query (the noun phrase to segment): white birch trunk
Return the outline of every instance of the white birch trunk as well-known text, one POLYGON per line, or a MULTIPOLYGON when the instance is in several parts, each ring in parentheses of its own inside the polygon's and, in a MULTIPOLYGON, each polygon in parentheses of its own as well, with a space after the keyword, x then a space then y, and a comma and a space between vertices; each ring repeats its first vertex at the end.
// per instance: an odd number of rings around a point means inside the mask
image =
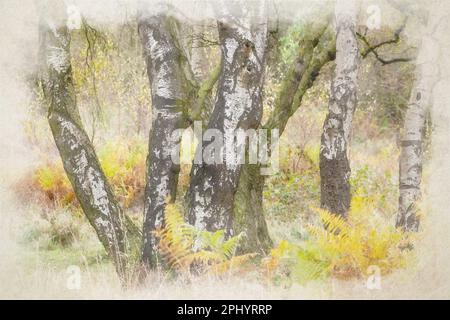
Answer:
POLYGON ((418 202, 421 198, 421 189, 423 158, 423 140, 426 120, 432 100, 432 91, 437 79, 438 72, 436 62, 438 58, 438 51, 436 46, 436 42, 433 38, 433 27, 435 24, 430 20, 426 29, 421 38, 421 45, 416 64, 415 79, 412 89, 404 120, 404 126, 401 138, 401 152, 399 162, 399 209, 397 217, 396 226, 407 231, 418 231, 419 225, 419 217, 418 202))
POLYGON ((189 92, 194 86, 187 59, 176 37, 177 22, 163 12, 150 16, 143 14, 140 19, 139 29, 147 65, 147 71, 150 82, 152 97, 152 128, 150 133, 144 205, 144 217, 142 259, 152 268, 157 264, 155 230, 163 226, 165 205, 168 199, 174 202, 176 195, 178 178, 180 167, 172 157, 173 154, 179 153, 179 145, 180 139, 173 139, 173 134, 175 130, 187 127, 188 123, 183 113, 189 106, 189 92))
MULTIPOLYGON (((223 160, 222 164, 209 164, 205 163, 194 165, 191 175, 191 182, 187 197, 189 207, 188 216, 189 222, 198 228, 213 231, 225 228, 227 236, 232 234, 234 197, 239 179, 241 165, 234 161, 232 153, 235 148, 234 135, 239 128, 245 130, 259 127, 262 114, 262 89, 266 49, 267 21, 265 5, 252 6, 248 3, 232 1, 224 1, 220 11, 218 25, 219 39, 221 44, 222 62, 215 107, 208 124, 208 129, 217 129, 224 137, 224 147, 219 157, 223 160)), ((197 154, 203 155, 203 151, 208 147, 209 143, 204 142, 202 147, 197 150, 197 154)))
POLYGON ((323 132, 321 140, 320 159, 321 191, 321 206, 333 213, 346 217, 350 204, 350 187, 349 180, 351 171, 349 166, 348 153, 353 114, 357 104, 357 91, 358 49, 355 32, 358 7, 355 0, 337 0, 335 9, 336 29, 336 66, 331 85, 329 107, 329 111, 323 126, 323 132))
POLYGON ((133 228, 131 221, 127 220, 122 211, 102 170, 94 149, 82 125, 77 106, 75 92, 72 77, 72 70, 70 60, 70 32, 66 25, 65 7, 64 3, 52 1, 43 4, 39 33, 40 43, 40 72, 41 82, 48 108, 48 120, 67 175, 83 210, 109 255, 113 260, 120 276, 124 279, 127 275, 126 268, 128 263, 130 244, 129 231, 138 231, 133 228))

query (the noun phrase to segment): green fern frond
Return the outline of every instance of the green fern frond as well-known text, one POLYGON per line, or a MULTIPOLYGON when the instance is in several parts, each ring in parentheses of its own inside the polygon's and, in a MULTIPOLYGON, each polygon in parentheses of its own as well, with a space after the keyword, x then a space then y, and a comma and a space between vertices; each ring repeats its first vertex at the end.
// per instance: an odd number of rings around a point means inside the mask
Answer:
POLYGON ((242 238, 241 234, 226 240, 224 231, 220 230, 213 232, 202 230, 198 230, 185 222, 181 211, 175 204, 167 203, 166 208, 165 224, 163 228, 156 231, 156 236, 159 238, 158 245, 161 255, 166 262, 168 266, 179 272, 189 272, 194 265, 197 271, 202 270, 209 272, 217 273, 234 268, 238 267, 250 259, 251 255, 234 256, 239 242, 242 238))
POLYGON ((220 247, 220 251, 224 256, 226 259, 230 259, 234 256, 239 243, 243 237, 243 233, 240 234, 227 240, 222 243, 220 247))

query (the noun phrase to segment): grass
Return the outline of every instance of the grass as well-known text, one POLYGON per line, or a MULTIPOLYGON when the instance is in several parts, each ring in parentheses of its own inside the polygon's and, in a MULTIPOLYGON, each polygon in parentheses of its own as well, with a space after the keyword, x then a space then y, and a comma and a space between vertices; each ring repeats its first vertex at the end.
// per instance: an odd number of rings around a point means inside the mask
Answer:
MULTIPOLYGON (((352 150, 353 168, 351 182, 353 195, 352 212, 359 222, 348 221, 346 237, 336 237, 323 228, 324 220, 333 221, 326 213, 317 210, 320 200, 318 157, 318 146, 310 143, 303 148, 288 147, 284 154, 287 159, 281 159, 281 172, 267 179, 264 195, 267 219, 272 237, 278 245, 274 248, 271 255, 255 268, 254 278, 269 278, 275 283, 286 285, 297 281, 303 284, 308 281, 333 277, 350 278, 359 278, 365 275, 366 270, 370 264, 382 265, 383 273, 406 266, 399 257, 393 258, 397 263, 387 263, 393 253, 391 249, 398 246, 403 237, 391 229, 396 200, 395 170, 388 160, 396 154, 396 149, 381 141, 373 143, 370 150, 359 142, 352 150), (269 276, 266 269, 271 269, 269 276)), ((40 202, 41 214, 35 214, 24 234, 24 242, 38 249, 42 259, 55 266, 71 263, 89 266, 109 263, 95 239, 95 235, 75 203, 63 206, 69 190, 65 193, 61 192, 57 201, 47 203, 48 209, 43 210, 40 202)), ((143 144, 118 142, 105 145, 99 152, 99 158, 123 205, 129 210, 132 202, 136 202, 143 185, 136 176, 143 175, 145 154, 143 144)), ((38 169, 36 173, 39 191, 45 193, 64 185, 65 176, 58 165, 38 169)), ((170 222, 169 227, 174 224, 171 229, 161 230, 159 234, 167 245, 163 249, 170 262, 178 262, 188 257, 205 258, 206 265, 210 264, 210 257, 214 251, 207 251, 202 255, 197 252, 187 252, 182 258, 177 250, 170 250, 175 242, 169 236, 182 226, 170 222)), ((183 233, 184 238, 192 232, 183 233)), ((193 233, 189 241, 194 242, 193 233)))

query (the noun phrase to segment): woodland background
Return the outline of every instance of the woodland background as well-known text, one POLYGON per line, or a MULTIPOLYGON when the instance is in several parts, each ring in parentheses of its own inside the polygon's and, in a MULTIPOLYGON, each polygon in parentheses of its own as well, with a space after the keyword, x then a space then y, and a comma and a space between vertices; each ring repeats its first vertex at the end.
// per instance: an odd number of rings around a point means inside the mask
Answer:
MULTIPOLYGON (((362 298, 412 296, 447 297, 449 261, 446 246, 450 243, 444 227, 449 224, 445 161, 448 156, 448 112, 445 84, 445 73, 449 66, 442 54, 436 62, 444 74, 435 94, 433 114, 428 117, 424 142, 423 201, 421 207, 424 217, 423 230, 411 237, 394 227, 398 204, 398 166, 400 133, 414 78, 415 64, 426 3, 409 3, 410 12, 400 12, 387 1, 362 1, 357 30, 365 33, 372 44, 399 38, 383 46, 376 52, 387 59, 406 56, 410 61, 384 64, 372 53, 361 59, 358 68, 358 103, 353 122, 350 153, 352 205, 349 226, 334 220, 331 231, 322 229, 324 220, 333 219, 320 208, 319 152, 322 128, 328 109, 330 83, 334 68, 333 62, 325 64, 304 96, 301 105, 288 122, 280 144, 280 171, 266 179, 263 194, 264 216, 273 245, 267 254, 258 253, 241 259, 234 252, 235 244, 225 242, 216 234, 203 234, 210 243, 210 252, 226 256, 222 262, 233 261, 233 265, 222 264, 199 276, 172 262, 169 251, 168 268, 157 269, 146 279, 145 286, 123 292, 111 262, 80 207, 64 170, 47 122, 47 109, 37 78, 38 22, 34 6, 2 0, 2 22, 10 25, 10 35, 2 35, 2 100, 2 147, 5 164, 2 170, 1 297, 123 297, 202 298, 213 292, 218 297, 236 296, 288 298, 357 296, 362 298), (382 25, 374 30, 363 29, 369 14, 364 9, 374 4, 381 8, 382 25), (67 289, 68 266, 78 266, 82 273, 80 290, 67 289), (373 273, 372 265, 379 268, 383 286, 381 290, 369 290, 365 282, 373 273), (333 228, 349 234, 346 238, 334 236, 333 228), (414 250, 404 250, 412 241, 414 250), (220 295, 215 288, 219 283, 222 289, 220 295), (410 292, 400 289, 413 287, 410 292)), ((84 19, 81 28, 72 32, 71 61, 78 108, 86 131, 97 152, 102 167, 122 207, 137 225, 142 224, 142 219, 148 137, 151 128, 152 100, 134 7, 123 0, 108 6, 100 1, 97 6, 81 5, 84 19)), ((299 38, 312 19, 332 7, 333 2, 297 1, 294 8, 279 0, 279 16, 270 19, 276 31, 269 35, 272 47, 266 62, 263 99, 264 119, 274 107, 284 77, 295 60, 299 38)), ((215 20, 193 3, 196 15, 183 18, 193 22, 199 32, 186 33, 185 37, 203 47, 206 59, 199 61, 199 71, 209 75, 217 65, 220 57, 215 20)), ((179 216, 183 209, 183 196, 169 210, 175 227, 164 234, 175 237, 184 228, 179 216)), ((178 185, 178 194, 184 194, 189 184, 190 165, 182 165, 178 185)), ((442 25, 436 31, 444 52, 447 44, 442 25)), ((192 12, 192 8, 178 4, 179 12, 192 12)), ((182 150, 190 157, 195 150, 182 150)), ((358 41, 360 51, 365 49, 364 43, 358 41)))

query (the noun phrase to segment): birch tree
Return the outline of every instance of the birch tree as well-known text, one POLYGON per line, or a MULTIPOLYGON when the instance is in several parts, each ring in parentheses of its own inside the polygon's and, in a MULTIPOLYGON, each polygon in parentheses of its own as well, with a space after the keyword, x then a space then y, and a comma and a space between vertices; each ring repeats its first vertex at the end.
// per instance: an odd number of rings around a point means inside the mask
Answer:
POLYGON ((438 58, 438 50, 435 39, 433 39, 433 27, 436 26, 436 22, 428 21, 428 25, 425 29, 421 38, 421 46, 417 57, 415 75, 415 79, 412 89, 404 120, 404 127, 402 132, 400 144, 401 152, 399 160, 399 210, 397 215, 396 226, 406 231, 418 231, 420 221, 419 212, 417 204, 421 197, 421 189, 423 158, 423 141, 426 121, 431 103, 432 91, 437 79, 437 75, 438 71, 435 62, 438 58))
MULTIPOLYGON (((241 165, 236 162, 232 154, 235 147, 235 133, 239 130, 256 129, 259 125, 262 114, 262 106, 261 102, 266 48, 267 25, 265 7, 261 5, 252 8, 250 3, 241 3, 243 11, 237 10, 236 2, 226 1, 219 12, 218 30, 221 49, 221 69, 215 106, 206 128, 216 130, 223 135, 224 147, 218 156, 222 163, 210 163, 194 164, 191 175, 191 181, 187 196, 189 222, 198 228, 212 231, 224 229, 227 235, 232 235, 234 197, 239 180, 241 165)), ((204 152, 213 141, 204 143, 196 152, 202 157, 204 152)))
POLYGON ((331 85, 328 113, 325 120, 321 139, 320 156, 321 200, 321 206, 333 213, 346 217, 350 206, 350 169, 348 153, 353 114, 357 103, 357 81, 358 49, 355 31, 357 10, 356 0, 337 0, 335 10, 336 32, 336 66, 331 85))
POLYGON ((58 1, 49 1, 42 4, 39 30, 40 52, 40 72, 41 84, 48 107, 48 121, 65 170, 79 202, 90 223, 94 228, 101 242, 114 262, 118 273, 124 280, 127 276, 128 261, 131 257, 132 250, 135 246, 135 236, 139 233, 130 220, 126 218, 116 199, 101 167, 91 142, 83 127, 77 106, 72 74, 70 47, 70 31, 66 25, 65 5, 58 1))
POLYGON ((156 240, 153 231, 163 226, 165 204, 168 199, 174 202, 176 195, 178 178, 180 167, 171 157, 180 143, 179 139, 173 139, 172 135, 175 130, 188 127, 188 120, 184 112, 190 101, 190 95, 193 91, 195 84, 190 72, 187 59, 175 36, 177 26, 177 22, 163 12, 151 15, 143 13, 139 23, 139 31, 143 46, 152 95, 152 126, 149 139, 149 150, 147 160, 147 169, 144 208, 143 242, 142 255, 143 260, 150 265, 155 265, 155 258, 156 240))
MULTIPOLYGON (((329 31, 327 18, 320 22, 308 25, 304 33, 298 40, 299 47, 297 52, 295 61, 284 78, 274 108, 261 128, 267 130, 267 135, 271 136, 271 130, 278 130, 280 136, 284 131, 289 119, 301 106, 303 98, 309 88, 313 85, 323 66, 334 59, 335 53, 335 36, 329 31)), ((265 176, 261 174, 261 164, 244 164, 235 197, 234 209, 235 219, 233 225, 236 233, 245 232, 247 239, 239 248, 244 252, 268 252, 272 244, 264 217, 263 198, 263 191, 265 180, 265 176)), ((272 142, 269 139, 269 149, 272 142)))
POLYGON ((189 21, 180 22, 175 16, 168 6, 161 4, 152 8, 153 12, 149 13, 145 6, 141 7, 139 22, 139 32, 143 48, 152 95, 152 127, 149 137, 145 193, 144 198, 144 220, 143 231, 142 260, 148 267, 155 267, 157 263, 157 240, 154 234, 155 229, 163 227, 166 201, 175 202, 177 194, 177 186, 180 167, 178 161, 181 135, 176 135, 177 130, 186 128, 195 121, 201 119, 205 109, 209 109, 210 95, 219 76, 219 68, 213 69, 203 82, 194 74, 187 46, 182 39, 191 28, 189 21))

